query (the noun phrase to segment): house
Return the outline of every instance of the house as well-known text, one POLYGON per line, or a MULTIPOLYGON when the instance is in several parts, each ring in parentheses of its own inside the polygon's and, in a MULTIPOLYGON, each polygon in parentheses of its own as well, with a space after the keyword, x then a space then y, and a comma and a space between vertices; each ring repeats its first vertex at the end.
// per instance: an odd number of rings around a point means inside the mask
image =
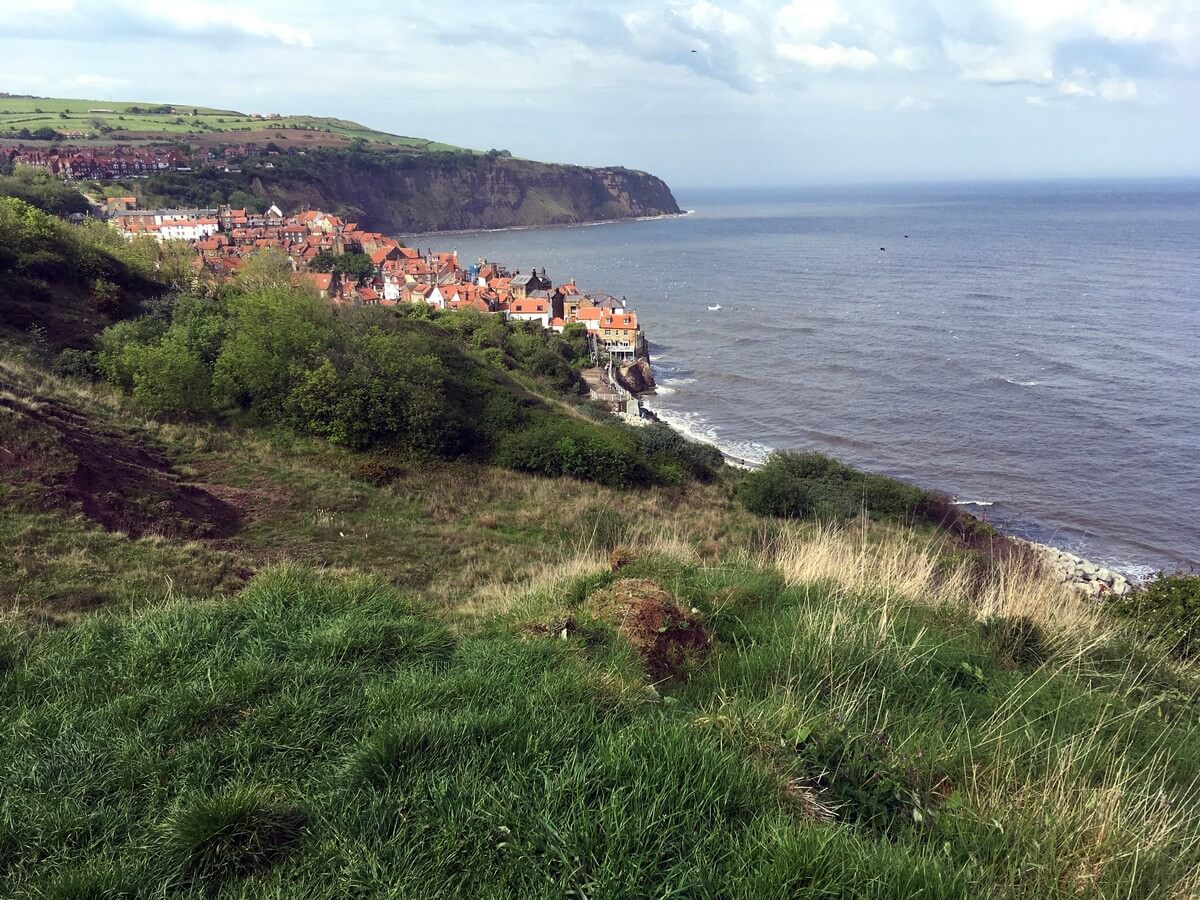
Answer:
POLYGON ((335 273, 324 273, 310 272, 304 274, 304 278, 315 287, 319 295, 323 298, 328 299, 333 291, 334 285, 335 273))
POLYGON ((584 325, 589 333, 594 333, 598 331, 603 311, 597 307, 587 307, 579 309, 576 315, 575 321, 584 325))
POLYGON ((543 327, 548 327, 551 317, 550 305, 548 298, 532 299, 518 299, 514 297, 509 306, 507 317, 510 321, 536 321, 543 327))
POLYGON ((566 318, 566 304, 569 299, 578 300, 582 295, 572 278, 571 282, 555 287, 551 295, 553 309, 555 317, 566 318))
POLYGON ((596 334, 601 344, 612 356, 627 359, 641 354, 644 350, 643 336, 637 323, 636 315, 632 313, 609 314, 605 313, 600 318, 596 334))
POLYGON ((214 218, 196 219, 172 219, 168 221, 163 221, 159 226, 158 232, 160 240, 181 240, 194 241, 211 236, 219 230, 218 220, 214 218))
POLYGON ((518 273, 511 278, 510 287, 514 299, 524 300, 529 293, 538 290, 549 291, 553 286, 545 276, 544 269, 540 276, 535 268, 526 274, 518 273))

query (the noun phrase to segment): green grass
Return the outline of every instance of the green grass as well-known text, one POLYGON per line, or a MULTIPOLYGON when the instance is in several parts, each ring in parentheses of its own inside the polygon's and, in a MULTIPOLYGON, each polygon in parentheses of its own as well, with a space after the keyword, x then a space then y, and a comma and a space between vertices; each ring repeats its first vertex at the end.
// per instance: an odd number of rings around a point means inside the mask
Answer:
POLYGON ((1193 779, 1198 760, 1194 706, 1167 697, 1155 678, 1111 654, 1061 655, 1037 667, 1012 668, 971 620, 907 601, 883 615, 877 602, 812 586, 787 586, 776 573, 744 565, 703 568, 677 558, 650 556, 620 575, 653 576, 696 609, 717 640, 717 651, 685 680, 649 689, 638 660, 610 633, 542 637, 529 633, 527 613, 584 596, 613 575, 553 590, 475 633, 457 635, 420 603, 370 579, 325 577, 293 566, 264 571, 233 601, 179 601, 143 614, 106 614, 32 640, 11 634, 0 643, 0 695, 8 715, 0 731, 0 890, 7 896, 475 896, 970 897, 1165 896, 1190 884, 1198 864, 1193 779))
POLYGON ((143 138, 155 135, 170 139, 196 134, 228 132, 230 140, 237 140, 238 133, 250 130, 293 128, 315 130, 351 140, 403 148, 433 151, 457 151, 462 149, 444 143, 385 133, 345 119, 299 115, 267 120, 235 111, 188 105, 146 102, 24 97, 0 97, 0 138, 26 128, 33 131, 45 126, 60 131, 96 132, 100 125, 122 132, 151 133, 137 135, 143 138), (144 110, 163 106, 175 107, 176 113, 130 112, 131 107, 144 110), (112 112, 89 112, 89 110, 108 110, 112 112))

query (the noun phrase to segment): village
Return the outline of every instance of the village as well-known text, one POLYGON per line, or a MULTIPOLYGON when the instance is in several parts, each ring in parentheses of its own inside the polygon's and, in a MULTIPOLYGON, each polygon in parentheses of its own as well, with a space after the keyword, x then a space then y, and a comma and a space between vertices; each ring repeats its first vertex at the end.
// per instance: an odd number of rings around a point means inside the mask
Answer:
POLYGON ((140 209, 134 196, 106 198, 103 210, 109 222, 129 240, 146 237, 159 241, 187 241, 195 252, 194 270, 220 278, 235 276, 248 255, 270 249, 286 256, 300 280, 309 283, 320 296, 337 305, 390 306, 421 303, 437 311, 469 309, 539 326, 561 334, 572 327, 585 337, 593 368, 584 372, 594 397, 637 419, 644 415, 636 395, 654 389, 647 343, 636 313, 623 298, 580 290, 573 279, 554 285, 544 269, 514 270, 483 258, 464 266, 455 252, 423 251, 324 211, 308 210, 288 217, 275 205, 262 214, 227 206, 197 209, 140 209))

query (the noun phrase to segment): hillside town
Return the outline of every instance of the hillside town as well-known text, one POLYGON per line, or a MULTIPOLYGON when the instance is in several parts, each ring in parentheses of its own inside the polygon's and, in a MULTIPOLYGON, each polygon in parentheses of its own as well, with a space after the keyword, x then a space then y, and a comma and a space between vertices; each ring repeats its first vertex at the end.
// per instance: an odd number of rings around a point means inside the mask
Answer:
POLYGON ((328 212, 310 210, 286 217, 275 205, 262 214, 230 207, 187 209, 139 209, 135 197, 109 197, 104 204, 109 222, 130 240, 145 236, 158 241, 187 241, 195 251, 195 271, 226 278, 237 273, 247 255, 270 248, 287 256, 299 277, 310 282, 319 295, 336 304, 396 306, 405 303, 423 303, 436 310, 474 309, 482 313, 502 315, 509 321, 534 323, 562 334, 569 326, 582 326, 595 362, 648 360, 647 344, 636 314, 622 298, 582 291, 573 280, 554 285, 544 269, 514 270, 484 258, 464 266, 455 252, 437 252, 409 247, 382 233, 365 230, 328 212))
POLYGON ((242 164, 251 161, 264 168, 274 168, 272 157, 305 155, 305 150, 297 148, 281 149, 272 144, 262 146, 250 142, 217 147, 190 149, 179 147, 136 145, 94 146, 52 145, 48 147, 28 146, 21 143, 0 147, 0 161, 42 170, 68 181, 140 178, 164 172, 189 172, 199 169, 215 169, 227 172, 240 172, 242 164))

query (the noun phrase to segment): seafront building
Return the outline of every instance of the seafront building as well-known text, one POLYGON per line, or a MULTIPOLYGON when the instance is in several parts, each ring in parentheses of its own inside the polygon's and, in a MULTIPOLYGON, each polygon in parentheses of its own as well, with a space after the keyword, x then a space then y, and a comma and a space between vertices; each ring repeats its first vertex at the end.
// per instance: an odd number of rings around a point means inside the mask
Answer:
POLYGON ((227 277, 237 273, 247 255, 269 249, 286 255, 297 275, 312 285, 319 295, 336 304, 393 306, 405 303, 423 303, 436 310, 474 309, 482 313, 502 315, 509 321, 533 323, 561 333, 571 326, 581 327, 596 362, 602 358, 624 361, 648 358, 647 345, 636 314, 624 301, 605 294, 588 295, 571 280, 555 286, 544 270, 514 271, 484 258, 464 267, 455 252, 437 252, 408 247, 381 233, 368 231, 327 212, 312 209, 287 217, 276 205, 261 213, 224 206, 213 209, 137 209, 134 197, 112 197, 105 204, 109 222, 129 240, 187 241, 195 252, 196 275, 227 277), (354 255, 353 266, 341 264, 348 255, 354 255))

